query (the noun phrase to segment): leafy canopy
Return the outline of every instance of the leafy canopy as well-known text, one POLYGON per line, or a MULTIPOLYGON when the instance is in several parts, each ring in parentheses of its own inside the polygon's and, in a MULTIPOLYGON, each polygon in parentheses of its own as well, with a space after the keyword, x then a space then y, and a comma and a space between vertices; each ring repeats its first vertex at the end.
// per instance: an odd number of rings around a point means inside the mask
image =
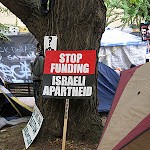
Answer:
MULTIPOLYGON (((4 13, 8 15, 12 12, 8 11, 10 10, 5 7, 0 6, 0 13, 4 13)), ((0 40, 5 41, 10 41, 10 39, 2 33, 0 33, 0 40)), ((3 24, 0 23, 0 30, 4 30, 7 31, 8 29, 8 27, 3 24)))
POLYGON ((105 4, 107 8, 107 25, 108 25, 113 22, 119 20, 121 20, 122 25, 121 26, 123 27, 127 25, 134 24, 136 24, 138 27, 142 21, 150 21, 150 0, 105 0, 105 4))

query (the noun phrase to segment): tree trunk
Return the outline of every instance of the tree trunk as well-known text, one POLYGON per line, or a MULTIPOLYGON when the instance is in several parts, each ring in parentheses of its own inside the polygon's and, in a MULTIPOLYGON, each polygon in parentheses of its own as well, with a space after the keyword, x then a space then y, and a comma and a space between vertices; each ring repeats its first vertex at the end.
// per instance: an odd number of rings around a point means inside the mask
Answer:
MULTIPOLYGON (((34 35, 39 42, 43 42, 43 37, 46 35, 58 35, 58 50, 95 50, 99 51, 101 35, 104 31, 105 25, 106 10, 103 0, 51 0, 50 7, 50 11, 48 15, 44 16, 41 14, 39 4, 34 0, 0 0, 6 7, 22 20, 24 24, 28 27, 29 31, 34 35)), ((94 82, 93 80, 94 93, 92 98, 86 99, 78 99, 74 100, 70 99, 69 114, 67 134, 67 140, 71 139, 72 140, 87 140, 97 142, 100 137, 102 128, 100 118, 98 114, 97 107, 98 106, 97 99, 97 82, 96 77, 94 82)), ((41 139, 49 138, 51 139, 62 138, 63 128, 64 111, 65 105, 65 99, 60 100, 56 99, 43 99, 41 94, 39 98, 38 106, 40 109, 44 117, 44 122, 41 130, 39 134, 41 139)))

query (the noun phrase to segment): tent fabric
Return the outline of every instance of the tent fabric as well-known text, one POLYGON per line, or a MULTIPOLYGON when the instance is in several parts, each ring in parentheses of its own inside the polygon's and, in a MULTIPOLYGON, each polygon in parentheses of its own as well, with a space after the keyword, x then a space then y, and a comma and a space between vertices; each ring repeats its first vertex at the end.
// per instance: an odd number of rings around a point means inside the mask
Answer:
POLYGON ((101 62, 114 69, 118 67, 119 67, 123 70, 129 69, 131 64, 135 64, 136 66, 141 65, 146 63, 146 58, 147 43, 142 41, 141 39, 142 38, 125 32, 114 29, 112 30, 107 30, 103 33, 101 41, 101 47, 100 47, 98 56, 99 58, 99 62, 101 62))
POLYGON ((17 98, 8 90, 4 87, 4 86, 0 85, 0 91, 3 95, 4 93, 4 95, 7 99, 11 105, 16 111, 20 116, 30 116, 32 114, 33 110, 34 109, 30 107, 22 102, 17 98))
POLYGON ((24 122, 28 122, 30 117, 26 117, 16 118, 13 119, 13 118, 10 120, 11 119, 7 120, 6 118, 2 117, 0 117, 0 129, 1 129, 5 126, 11 126, 19 124, 24 122))
POLYGON ((115 96, 110 112, 109 116, 106 123, 98 148, 98 150, 118 150, 123 148, 126 150, 139 150, 143 149, 146 150, 150 147, 150 143, 146 138, 150 137, 150 131, 149 133, 150 125, 150 104, 149 100, 150 94, 150 78, 149 74, 150 70, 150 63, 146 63, 146 64, 136 67, 130 69, 122 72, 118 87, 115 96))
POLYGON ((131 140, 135 139, 136 142, 138 136, 139 139, 140 137, 141 139, 142 135, 145 131, 145 129, 149 129, 150 127, 150 116, 148 115, 147 117, 140 122, 140 124, 137 124, 139 125, 135 127, 134 130, 131 131, 121 142, 117 144, 115 150, 116 148, 116 150, 121 148, 123 146, 121 145, 125 145, 129 143, 130 143, 131 140), (140 132, 139 130, 140 128, 140 132))
POLYGON ((107 31, 106 29, 102 36, 101 42, 101 46, 117 46, 136 45, 136 46, 139 45, 147 45, 147 43, 143 41, 142 40, 140 36, 136 36, 120 30, 114 29, 108 29, 107 31))
POLYGON ((99 112, 108 112, 110 110, 112 103, 115 93, 115 92, 117 88, 120 77, 115 71, 106 65, 100 62, 98 64, 98 81, 97 79, 98 83, 98 98, 99 102, 98 109, 99 112))
POLYGON ((104 47, 100 47, 99 54, 98 53, 99 61, 106 65, 110 67, 111 68, 115 69, 115 68, 119 67, 123 70, 126 70, 130 68, 131 64, 135 64, 136 66, 141 65, 146 63, 146 52, 147 46, 137 45, 139 46, 134 46, 130 45, 132 46, 122 46, 104 47))
POLYGON ((27 105, 32 108, 35 106, 35 98, 33 97, 17 97, 17 99, 27 105))
POLYGON ((126 146, 121 150, 149 150, 150 148, 150 140, 149 142, 150 136, 150 128, 149 130, 145 132, 138 137, 131 143, 128 143, 130 144, 126 146))

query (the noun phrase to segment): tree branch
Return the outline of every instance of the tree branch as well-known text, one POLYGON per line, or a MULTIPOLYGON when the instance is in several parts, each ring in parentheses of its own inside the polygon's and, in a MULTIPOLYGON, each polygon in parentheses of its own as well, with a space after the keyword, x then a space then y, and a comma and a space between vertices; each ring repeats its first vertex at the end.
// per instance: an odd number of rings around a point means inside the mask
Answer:
POLYGON ((46 34, 46 30, 47 30, 44 25, 47 25, 47 17, 43 16, 40 10, 40 5, 38 1, 39 0, 10 0, 0 0, 1 3, 6 7, 14 14, 19 18, 20 18, 22 22, 26 25, 30 32, 32 32, 34 34, 35 29, 36 31, 36 36, 37 40, 38 40, 45 35, 42 34, 46 34), (39 29, 38 27, 39 24, 39 29), (42 29, 41 27, 42 25, 42 29))
POLYGON ((31 1, 25 0, 11 0, 11 3, 10 0, 0 0, 1 3, 5 6, 14 14, 19 18, 21 18, 23 23, 26 23, 24 24, 28 23, 28 22, 32 16, 33 11, 35 14, 35 12, 38 13, 39 11, 38 4, 34 2, 36 1, 30 0, 31 1), (12 6, 13 4, 13 8, 12 6))

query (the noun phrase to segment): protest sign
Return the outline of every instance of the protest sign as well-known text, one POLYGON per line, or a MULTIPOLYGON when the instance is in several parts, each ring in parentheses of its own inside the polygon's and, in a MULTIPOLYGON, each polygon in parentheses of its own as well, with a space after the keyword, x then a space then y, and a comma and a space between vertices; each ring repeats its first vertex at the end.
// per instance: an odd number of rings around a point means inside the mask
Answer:
POLYGON ((93 89, 92 85, 93 85, 94 76, 95 72, 96 56, 96 51, 94 50, 80 50, 76 51, 46 51, 45 63, 44 66, 43 87, 43 97, 48 97, 63 98, 61 97, 69 98, 90 97, 92 96, 93 89))
POLYGON ((43 117, 40 111, 36 105, 34 106, 34 110, 30 119, 28 123, 27 124, 27 125, 22 131, 25 144, 25 147, 26 149, 30 146, 37 135, 41 127, 43 121, 43 117))

